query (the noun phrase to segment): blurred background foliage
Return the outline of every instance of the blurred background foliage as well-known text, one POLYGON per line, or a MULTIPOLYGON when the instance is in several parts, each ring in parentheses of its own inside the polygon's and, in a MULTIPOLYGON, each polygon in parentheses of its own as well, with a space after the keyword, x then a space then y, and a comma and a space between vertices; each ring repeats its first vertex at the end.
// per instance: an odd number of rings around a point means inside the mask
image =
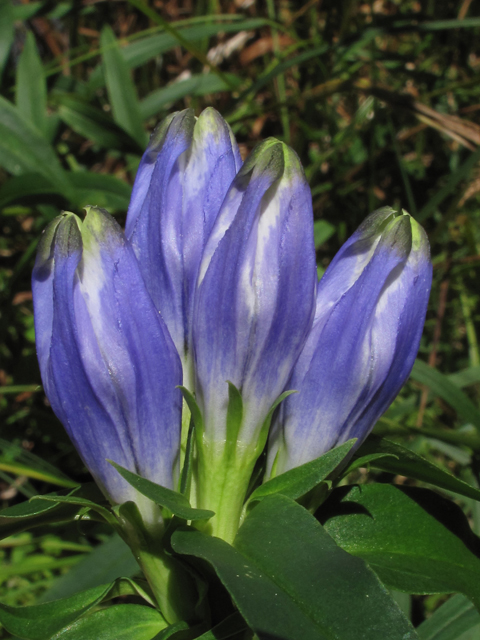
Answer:
MULTIPOLYGON (((125 1, 83 0, 55 1, 0 0, 0 507, 8 507, 31 496, 89 480, 86 471, 43 395, 35 353, 30 276, 39 235, 48 222, 64 208, 79 213, 86 204, 104 206, 123 224, 139 158, 156 123, 174 109, 216 107, 230 123, 245 157, 259 140, 273 135, 293 146, 301 158, 312 189, 319 276, 337 250, 370 211, 385 205, 405 208, 425 226, 430 237, 434 267, 434 284, 421 349, 412 376, 393 406, 376 426, 376 432, 398 440, 477 487, 480 469, 480 372, 478 288, 480 261, 480 0, 175 0, 125 1)), ((98 522, 18 533, 0 543, 0 599, 7 604, 19 605, 70 593, 136 571, 130 552, 98 522)), ((446 596, 411 597, 397 596, 417 624, 446 600, 446 596)), ((464 606, 471 623, 462 639, 478 638, 480 618, 460 595, 446 603, 455 614, 464 606)), ((476 503, 451 495, 467 514, 476 533, 480 535, 480 510, 476 503)), ((353 482, 368 481, 366 469, 353 475, 353 482)), ((393 478, 377 473, 377 480, 389 482, 393 478)), ((396 483, 411 482, 397 475, 396 483)))

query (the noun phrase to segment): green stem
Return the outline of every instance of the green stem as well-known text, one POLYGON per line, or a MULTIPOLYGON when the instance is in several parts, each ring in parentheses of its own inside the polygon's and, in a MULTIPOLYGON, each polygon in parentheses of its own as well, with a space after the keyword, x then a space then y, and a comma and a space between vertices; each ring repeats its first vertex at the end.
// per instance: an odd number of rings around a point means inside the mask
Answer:
POLYGON ((196 526, 211 535, 221 538, 229 543, 233 541, 238 530, 244 502, 250 479, 256 460, 256 456, 252 454, 252 447, 243 448, 238 441, 234 451, 226 451, 224 443, 204 442, 196 462, 197 490, 197 507, 212 510, 217 514, 208 521, 196 523, 196 526))
POLYGON ((139 511, 134 503, 126 503, 120 507, 121 535, 130 547, 151 588, 162 614, 167 622, 171 624, 184 620, 192 620, 196 599, 196 591, 191 577, 181 564, 166 551, 165 526, 161 520, 154 525, 149 525, 142 521, 139 511))

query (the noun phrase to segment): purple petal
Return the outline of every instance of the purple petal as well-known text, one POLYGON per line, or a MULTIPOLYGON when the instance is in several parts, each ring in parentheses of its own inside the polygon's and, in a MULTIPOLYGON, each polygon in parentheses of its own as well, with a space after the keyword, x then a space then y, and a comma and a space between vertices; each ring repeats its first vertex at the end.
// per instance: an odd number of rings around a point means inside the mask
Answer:
POLYGON ((176 385, 181 383, 181 365, 168 333, 144 285, 134 253, 117 224, 106 212, 91 208, 83 224, 71 213, 57 223, 55 235, 47 231, 46 240, 53 242, 53 257, 47 264, 44 260, 45 246, 41 249, 33 277, 36 330, 40 346, 51 335, 49 351, 41 347, 38 352, 45 388, 54 410, 62 422, 87 466, 103 490, 117 504, 136 497, 136 493, 107 462, 107 458, 159 484, 172 488, 178 476, 181 397, 176 385), (48 282, 52 283, 53 297, 48 298, 48 282), (48 317, 54 318, 50 333, 48 317), (50 306, 50 314, 41 311, 50 306))
POLYGON ((271 406, 281 392, 306 338, 312 322, 316 281, 311 196, 298 160, 294 153, 278 141, 268 140, 257 148, 239 173, 226 197, 206 246, 200 272, 194 320, 194 340, 197 383, 197 396, 204 414, 208 438, 221 441, 224 436, 229 380, 241 391, 245 406, 243 425, 239 437, 242 442, 255 442, 259 429, 271 406))
MULTIPOLYGON (((287 386, 300 392, 288 397, 282 405, 271 433, 268 465, 270 470, 278 456, 273 473, 277 474, 316 458, 335 446, 353 437, 363 441, 378 418, 391 403, 410 373, 418 348, 423 327, 431 282, 431 268, 427 241, 423 231, 408 215, 393 218, 392 212, 381 220, 380 211, 373 214, 378 234, 366 234, 364 224, 338 253, 318 286, 317 309, 313 327, 287 386)), ((367 227, 372 228, 372 220, 367 219, 367 227)))
POLYGON ((203 249, 227 190, 241 164, 238 148, 228 125, 214 109, 208 108, 196 120, 191 109, 176 114, 160 127, 142 161, 136 182, 127 220, 126 234, 130 239, 140 263, 143 276, 157 309, 161 312, 186 369, 185 385, 190 386, 192 360, 191 345, 191 330, 195 285, 203 249))

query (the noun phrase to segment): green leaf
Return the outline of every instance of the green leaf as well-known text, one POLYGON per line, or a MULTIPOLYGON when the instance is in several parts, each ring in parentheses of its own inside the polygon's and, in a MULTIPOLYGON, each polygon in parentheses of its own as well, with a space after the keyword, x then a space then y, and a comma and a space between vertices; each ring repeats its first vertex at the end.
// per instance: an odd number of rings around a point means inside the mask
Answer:
POLYGON ((480 501, 480 490, 459 479, 406 448, 398 444, 371 434, 356 452, 354 459, 375 454, 383 454, 383 457, 370 460, 370 466, 389 473, 402 475, 431 484, 435 486, 480 501))
POLYGON ((480 615, 469 600, 462 595, 455 595, 435 611, 432 616, 422 623, 417 629, 420 640, 477 640, 480 636, 480 615))
MULTIPOLYGON (((231 91, 230 86, 220 77, 212 73, 207 74, 197 74, 187 79, 173 83, 167 86, 152 92, 141 101, 140 106, 141 113, 144 120, 148 119, 160 113, 173 103, 187 96, 202 96, 208 94, 213 94, 224 91, 231 91)), ((231 74, 226 74, 232 83, 239 82, 238 77, 231 74)))
POLYGON ((67 173, 63 169, 53 149, 43 136, 31 125, 9 101, 0 96, 0 165, 15 176, 28 172, 40 173, 52 183, 66 198, 70 200, 71 188, 67 173))
POLYGON ((417 637, 413 629, 376 576, 365 564, 342 550, 310 514, 304 508, 285 496, 275 495, 264 499, 251 511, 239 531, 232 547, 225 542, 194 530, 177 530, 171 538, 175 552, 201 558, 212 564, 218 576, 229 592, 242 616, 261 640, 276 638, 296 640, 411 640, 417 637))
MULTIPOLYGON (((0 471, 5 471, 50 483, 70 489, 79 487, 78 482, 73 481, 65 475, 53 465, 47 462, 31 452, 26 450, 22 447, 8 441, 0 438, 0 471)), ((2 387, 1 392, 4 393, 5 387, 2 387)), ((23 388, 20 384, 17 388, 23 388)))
POLYGON ((330 223, 324 220, 319 220, 314 222, 314 240, 315 248, 318 249, 323 243, 327 242, 330 237, 336 232, 336 227, 330 223))
MULTIPOLYGON (((237 20, 238 16, 232 15, 227 17, 231 22, 217 21, 218 16, 208 16, 199 21, 200 23, 193 26, 184 26, 185 21, 174 23, 184 39, 190 42, 200 42, 219 33, 235 33, 246 30, 256 29, 269 24, 267 20, 258 18, 243 20, 237 20)), ((123 57, 130 70, 143 65, 150 60, 178 46, 178 41, 174 35, 163 31, 134 41, 122 48, 123 57)), ((94 70, 89 79, 89 89, 92 93, 104 85, 105 81, 102 66, 98 65, 94 70)))
POLYGON ((473 424, 478 429, 480 429, 480 412, 470 399, 451 381, 437 370, 429 366, 422 361, 417 359, 415 363, 411 374, 411 378, 420 383, 430 388, 432 392, 440 397, 448 403, 458 414, 458 416, 466 422, 473 424))
POLYGON ((113 176, 104 174, 99 174, 88 171, 79 171, 70 173, 71 182, 73 186, 73 194, 74 201, 79 208, 94 204, 97 206, 105 208, 110 212, 121 211, 127 211, 131 194, 131 187, 126 183, 113 176))
POLYGON ((148 137, 143 127, 143 121, 137 96, 136 89, 118 43, 110 26, 106 26, 102 29, 100 41, 102 52, 104 69, 108 94, 115 122, 131 135, 143 150, 146 146, 148 141, 148 137))
POLYGON ((459 166, 457 170, 452 173, 445 185, 437 190, 435 194, 419 212, 416 217, 419 222, 424 222, 426 218, 434 214, 442 203, 456 188, 461 181, 466 180, 480 159, 480 148, 472 152, 464 162, 459 166))
POLYGON ((55 95, 56 101, 59 105, 58 113, 63 122, 73 129, 72 130, 106 149, 115 149, 132 153, 143 153, 143 148, 133 139, 106 114, 101 110, 92 106, 74 94, 60 94, 55 95))
POLYGON ((461 388, 480 382, 480 366, 473 366, 448 375, 448 380, 454 384, 458 387, 461 388))
POLYGON ((448 20, 441 20, 421 22, 414 27, 421 31, 427 31, 446 30, 464 28, 474 28, 480 26, 480 17, 469 18, 448 20))
POLYGON ((342 472, 342 477, 345 477, 353 471, 359 468, 364 467, 372 466, 372 463, 386 457, 391 457, 397 459, 397 457, 392 454, 376 453, 371 454, 362 456, 353 460, 342 472))
POLYGON ((37 526, 53 523, 74 520, 77 516, 80 510, 77 505, 60 505, 56 503, 43 502, 38 500, 31 502, 24 502, 0 511, 0 539, 2 539, 37 526))
POLYGON ((45 2, 38 1, 34 1, 27 4, 14 5, 12 6, 14 20, 23 22, 29 20, 33 17, 41 10, 45 2))
POLYGON ((348 454, 350 450, 356 441, 356 439, 352 439, 318 458, 312 461, 290 470, 268 481, 256 489, 250 497, 250 502, 259 500, 269 495, 280 493, 293 499, 297 499, 304 495, 327 478, 341 463, 348 454))
POLYGON ((65 599, 27 607, 11 607, 0 604, 0 623, 13 635, 30 640, 50 640, 54 634, 71 624, 98 604, 106 597, 111 589, 112 585, 103 585, 65 599))
POLYGON ((47 98, 47 89, 42 62, 38 53, 35 40, 33 33, 29 31, 25 40, 24 48, 21 54, 17 68, 16 89, 16 104, 19 111, 25 119, 38 129, 41 133, 45 135, 47 130, 46 118, 47 98))
POLYGON ((84 508, 92 510, 96 512, 112 525, 116 525, 116 519, 108 507, 108 503, 104 497, 93 483, 78 487, 66 495, 50 494, 31 497, 32 502, 41 501, 53 502, 59 504, 64 504, 75 505, 79 508, 84 508))
POLYGON ((210 518, 215 514, 212 511, 192 508, 186 497, 182 494, 156 484, 126 469, 111 461, 110 462, 126 481, 140 493, 159 505, 165 507, 175 515, 186 520, 201 520, 210 518))
POLYGON ((343 549, 367 562, 387 585, 398 590, 417 594, 462 592, 474 601, 475 605, 480 606, 480 560, 472 551, 480 542, 469 528, 467 520, 460 508, 452 502, 439 496, 431 490, 377 483, 336 489, 324 504, 327 520, 324 527, 343 549))
POLYGON ((100 640, 151 640, 156 633, 167 626, 161 614, 154 609, 146 606, 131 604, 121 604, 112 606, 81 618, 65 629, 54 635, 50 640, 90 640, 94 638, 100 640))
POLYGON ((62 196, 62 192, 48 179, 40 173, 27 172, 20 175, 11 177, 0 188, 0 209, 13 203, 27 201, 34 198, 37 204, 42 196, 48 196, 48 201, 51 202, 51 196, 55 194, 62 196))
POLYGON ((11 2, 0 2, 0 86, 4 68, 7 61, 14 38, 14 17, 11 2))
POLYGON ((120 577, 131 577, 139 572, 139 567, 130 549, 116 533, 104 542, 97 546, 69 571, 54 581, 52 586, 42 597, 42 601, 52 600, 73 595, 81 591, 108 583, 120 577))

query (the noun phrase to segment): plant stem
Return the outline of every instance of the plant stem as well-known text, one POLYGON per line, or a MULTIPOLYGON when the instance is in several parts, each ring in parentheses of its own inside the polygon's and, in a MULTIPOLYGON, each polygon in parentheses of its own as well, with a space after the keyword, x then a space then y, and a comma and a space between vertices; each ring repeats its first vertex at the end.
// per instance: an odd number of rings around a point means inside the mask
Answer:
POLYGON ((197 507, 215 511, 215 516, 209 520, 197 522, 196 526, 214 536, 221 538, 229 543, 233 541, 239 527, 243 505, 249 482, 257 458, 252 454, 251 447, 243 449, 240 442, 234 451, 225 451, 224 443, 204 442, 202 446, 202 450, 197 459, 197 507))

